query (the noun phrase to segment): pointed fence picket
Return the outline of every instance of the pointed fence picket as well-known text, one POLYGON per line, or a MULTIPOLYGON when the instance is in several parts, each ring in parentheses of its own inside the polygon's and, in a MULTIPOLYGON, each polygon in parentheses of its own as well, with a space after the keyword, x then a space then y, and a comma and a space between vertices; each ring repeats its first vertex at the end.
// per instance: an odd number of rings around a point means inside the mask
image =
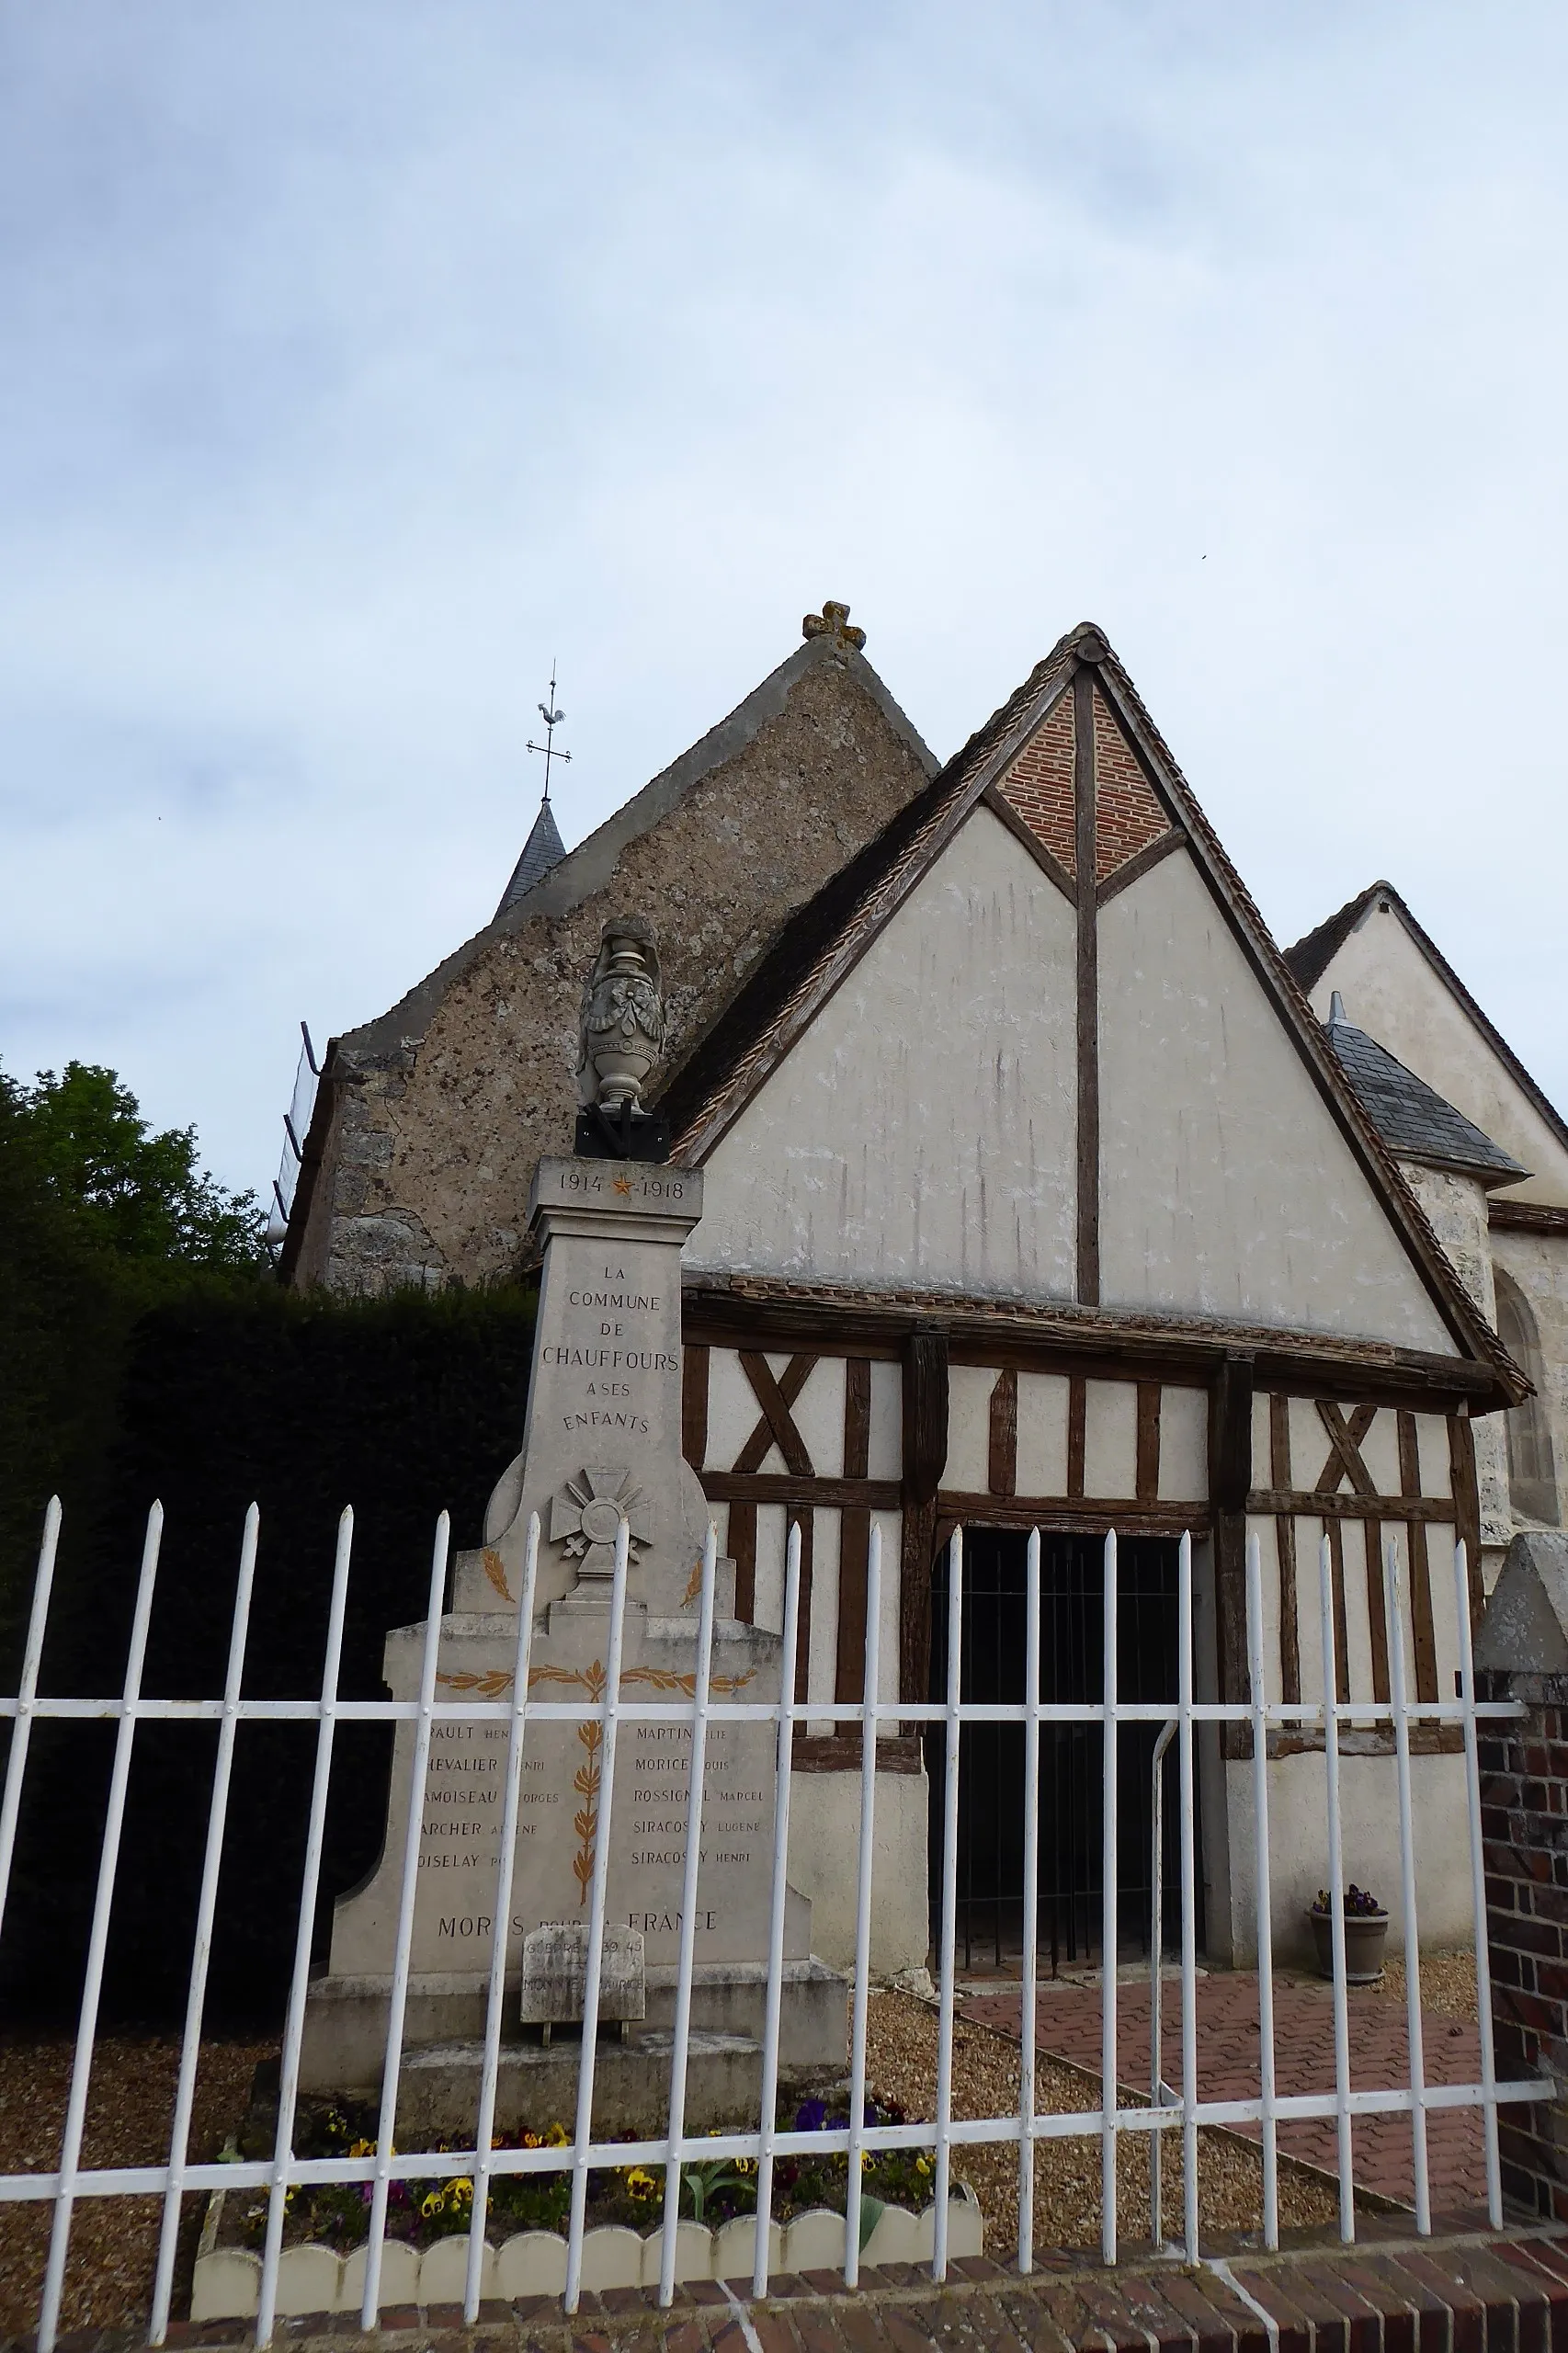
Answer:
MULTIPOLYGON (((1044 2140, 1098 2137, 1102 2154, 1102 2254, 1117 2260, 1117 2143, 1124 2133, 1181 2134, 1185 2196, 1180 2253, 1199 2259, 1197 2133, 1205 2125, 1261 2127, 1266 2244, 1278 2245, 1277 2131, 1287 2119, 1333 2117, 1337 2126, 1341 2237, 1355 2238, 1352 2129, 1355 2118, 1400 2112, 1410 2117, 1419 2232, 1431 2229, 1426 2122, 1432 2110, 1475 2106, 1483 2117, 1490 2220, 1502 2222, 1497 2107, 1551 2096, 1544 2081, 1497 2082, 1490 2022, 1477 1724, 1518 1710, 1474 1699, 1465 1548, 1453 1561, 1461 1666, 1454 1701, 1412 1702, 1403 1672, 1402 1572, 1392 1541, 1384 1558, 1392 1669, 1389 1702, 1336 1699, 1331 1554, 1325 1538, 1320 1558, 1324 1675, 1322 1702, 1288 1704, 1267 1694, 1260 1564, 1255 1538, 1246 1563, 1248 1698, 1224 1703, 1194 1697, 1192 1546, 1179 1547, 1177 1699, 1125 1702, 1116 1691, 1116 1534, 1106 1536, 1104 1688, 1099 1701, 1050 1704, 1040 1699, 1040 1544, 1028 1542, 1026 1696, 1021 1704, 964 1700, 962 1531, 950 1540, 946 1698, 930 1703, 878 1697, 881 1530, 870 1532, 864 1696, 852 1702, 795 1699, 801 1586, 801 1533, 791 1528, 787 1549, 780 1698, 768 1703, 713 1699, 710 1677, 717 1549, 711 1534, 701 1563, 698 1674, 691 1700, 626 1702, 617 1670, 626 1602, 628 1529, 623 1519, 616 1549, 606 1691, 596 1704, 534 1700, 527 1678, 539 1531, 530 1524, 512 1698, 435 1699, 435 1662, 448 1555, 446 1515, 437 1528, 420 1691, 414 1700, 340 1699, 337 1687, 352 1541, 352 1513, 340 1522, 321 1693, 314 1700, 247 1700, 240 1689, 259 1530, 254 1506, 245 1522, 224 1694, 210 1700, 147 1698, 141 1687, 164 1515, 150 1513, 123 1685, 118 1699, 39 1695, 60 1518, 54 1501, 46 1520, 17 1693, 0 1701, 12 1730, 0 1811, 0 1921, 4 1921, 32 1729, 36 1722, 111 1720, 118 1726, 61 2158, 54 2169, 0 2176, 0 2203, 48 2202, 53 2217, 37 2334, 38 2353, 54 2353, 74 2209, 85 2199, 155 2195, 165 2200, 149 2341, 166 2340, 179 2201, 185 2193, 256 2188, 269 2194, 254 2336, 264 2347, 276 2331, 286 2193, 296 2184, 362 2184, 370 2199, 370 2238, 352 2263, 363 2325, 373 2325, 381 2302, 390 2183, 471 2177, 475 2197, 461 2267, 464 2314, 473 2322, 494 2262, 484 2240, 489 2191, 506 2174, 568 2174, 573 2202, 560 2274, 568 2313, 583 2292, 587 2178, 594 2167, 659 2166, 666 2177, 656 2292, 668 2305, 681 2268, 680 2177, 684 2165, 731 2157, 756 2163, 759 2212, 768 2212, 779 2157, 844 2154, 848 2165, 848 2213, 838 2242, 846 2286, 858 2282, 862 2164, 886 2149, 931 2151, 937 2195, 929 2217, 931 2276, 946 2276, 953 2158, 963 2148, 1015 2143, 1019 2154, 1019 2270, 1033 2265, 1033 2151, 1044 2140), (506 1823, 513 1825, 528 1726, 549 1722, 602 1726, 602 1793, 589 1893, 591 1922, 605 1918, 617 1726, 630 1720, 679 1722, 700 1757, 710 1723, 764 1722, 777 1728, 777 1794, 758 2125, 689 2136, 683 2113, 695 1948, 681 1938, 667 2131, 640 2143, 596 2143, 591 2129, 599 1945, 591 1941, 575 2134, 565 2148, 491 2146, 504 1985, 504 1941, 492 1952, 474 2146, 449 2152, 396 2151, 392 2140, 414 1920, 413 1881, 429 1735, 438 1722, 488 1722, 506 1728, 506 1823), (1269 1856, 1267 1754, 1271 1730, 1321 1731, 1333 1909, 1335 2091, 1283 2097, 1276 2089, 1267 1860, 1259 1867, 1260 2097, 1205 2101, 1198 2089, 1194 1734, 1199 1725, 1228 1722, 1250 1727, 1255 1853, 1269 1856), (86 2102, 135 1733, 144 1722, 217 1724, 219 1736, 170 2148, 160 2164, 92 2168, 81 2164, 86 2102), (193 2165, 187 2144, 234 1739, 243 1722, 317 1726, 295 1957, 283 2028, 277 2141, 271 2159, 193 2165), (335 1727, 413 1722, 413 1776, 378 2144, 370 2156, 300 2159, 292 2149, 309 1962, 335 1727), (846 2127, 806 2132, 776 2124, 793 1735, 806 1714, 859 1726, 862 1768, 846 2127), (937 1945, 938 2064, 934 2120, 896 2125, 866 2121, 877 1739, 888 1722, 928 1726, 946 1754, 937 1945), (952 2112, 958 1834, 962 1727, 979 1722, 1024 1727, 1026 1854, 1021 2086, 1014 2112, 972 2120, 952 2112), (1040 2114, 1034 2097, 1037 1881, 1033 1867, 1040 1728, 1063 1722, 1102 1726, 1105 1765, 1101 2098, 1097 2109, 1040 2114), (1180 2095, 1162 2087, 1156 2041, 1150 2104, 1129 2104, 1119 2082, 1116 2006, 1119 1915, 1115 1801, 1118 1728, 1151 1722, 1176 1745, 1180 1787, 1180 2095), (1409 1992, 1409 2080, 1371 2087, 1350 2084, 1340 1845, 1339 1726, 1349 1718, 1392 1727, 1409 1992), (1422 2063, 1410 1728, 1455 1723, 1462 1733, 1480 2001, 1481 2082, 1430 2085, 1422 2063)), ((730 2226, 760 2298, 778 2263, 779 2233, 730 2226)), ((494 1920, 512 1915, 513 1840, 503 1836, 494 1920)), ((702 1775, 692 1772, 687 1898, 701 1830, 702 1775)), ((1163 1940, 1156 1913, 1150 1955, 1157 2017, 1163 1940)))

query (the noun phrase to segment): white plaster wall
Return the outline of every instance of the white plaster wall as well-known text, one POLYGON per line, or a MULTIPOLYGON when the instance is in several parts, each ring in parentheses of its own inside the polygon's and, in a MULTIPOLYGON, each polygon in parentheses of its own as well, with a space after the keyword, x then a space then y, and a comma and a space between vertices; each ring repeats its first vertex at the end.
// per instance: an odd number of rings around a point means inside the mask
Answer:
POLYGON ((1095 1498, 1131 1498, 1136 1493, 1137 1392, 1134 1382, 1089 1380, 1085 1383, 1085 1494, 1095 1498))
MULTIPOLYGON (((702 1469, 730 1470, 761 1417, 761 1408, 735 1351, 715 1347, 710 1350, 706 1449, 702 1469)), ((782 1469, 777 1448, 770 1448, 770 1470, 782 1469)))
POLYGON ((1160 1469, 1158 1491, 1161 1500, 1189 1501, 1206 1499, 1209 1490, 1208 1441, 1208 1392, 1195 1388, 1166 1386, 1162 1391, 1160 1469))
POLYGON ((1048 1496, 1065 1495, 1067 1486, 1067 1430, 1070 1384, 1066 1375, 1020 1373, 1018 1378, 1017 1486, 1019 1495, 1048 1496))
MULTIPOLYGON (((805 1447, 816 1477, 839 1477, 843 1472, 845 1405, 846 1381, 845 1358, 824 1355, 813 1368, 790 1410, 792 1420, 805 1447)), ((783 1362, 770 1358, 770 1365, 778 1373, 783 1362)))
MULTIPOLYGON (((1324 1759, 1320 1752, 1275 1759, 1269 1766, 1270 1914, 1277 1961, 1311 1964, 1312 1949, 1306 1910, 1328 1878, 1324 1759)), ((1447 1755, 1413 1757, 1412 1782, 1420 1946, 1425 1952, 1456 1949, 1473 1937, 1463 1758, 1447 1755)), ((1390 1953, 1403 1950, 1394 1758, 1348 1755, 1341 1759, 1342 1837, 1346 1880, 1372 1890, 1390 1912, 1390 1953)), ((1256 1845, 1254 1829, 1251 1761, 1239 1759, 1224 1766, 1226 1808, 1230 1824, 1230 1938, 1235 1966, 1256 1964, 1256 1845)))
POLYGON ((1458 1352, 1420 1277, 1188 857, 1177 852, 1109 902, 1099 915, 1102 1297, 1108 1305, 1152 1307, 1387 1340, 1448 1356, 1458 1352))
POLYGON ((990 1401, 998 1377, 997 1370, 953 1364, 949 1370, 949 1426, 948 1456, 941 1481, 944 1488, 968 1494, 987 1493, 989 1481, 990 1401))
POLYGON ((1430 965, 1396 913, 1380 914, 1375 904, 1338 951, 1311 994, 1313 1008, 1326 1019, 1333 989, 1341 991, 1347 1019, 1366 1031, 1532 1172, 1530 1180, 1509 1188, 1504 1197, 1568 1204, 1568 1151, 1524 1093, 1471 1019, 1430 965))
MULTIPOLYGON (((836 1968, 851 1967, 855 1951, 856 1867, 859 1840, 860 1781, 858 1772, 796 1772, 791 1778, 789 1878, 812 1903, 812 1951, 836 1968)), ((927 1847, 928 1782, 924 1769, 915 1773, 881 1773, 877 1776, 872 1880, 871 1969, 878 1977, 926 1965, 928 1948, 927 1847)))
POLYGON ((1075 1254, 1075 916, 1071 907, 997 818, 978 808, 709 1157, 704 1217, 685 1250, 690 1267, 756 1270, 874 1285, 921 1284, 985 1293, 1062 1299, 1073 1295, 1075 1254))
POLYGON ((871 1360, 871 1401, 868 1476, 874 1480, 895 1480, 902 1474, 902 1367, 896 1362, 871 1360))

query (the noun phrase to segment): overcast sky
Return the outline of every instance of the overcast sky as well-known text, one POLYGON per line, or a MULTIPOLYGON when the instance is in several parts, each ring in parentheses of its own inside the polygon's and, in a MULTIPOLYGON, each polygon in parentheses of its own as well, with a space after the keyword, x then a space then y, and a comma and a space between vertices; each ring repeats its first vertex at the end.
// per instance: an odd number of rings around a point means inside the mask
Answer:
POLYGON ((303 1014, 319 1041, 382 1010, 491 915, 539 802, 538 704, 556 655, 573 761, 556 800, 570 846, 720 717, 798 642, 801 612, 840 596, 869 631, 868 654, 933 747, 947 756, 1079 619, 1105 627, 1282 942, 1387 873, 1557 1100, 1568 1101, 1560 661, 1564 628, 1568 11, 1519 0, 1503 20, 1438 0, 1037 5, 529 6, 523 0, 0 0, 0 1062, 21 1076, 74 1055, 117 1066, 159 1123, 192 1121, 224 1181, 267 1188, 303 1014))

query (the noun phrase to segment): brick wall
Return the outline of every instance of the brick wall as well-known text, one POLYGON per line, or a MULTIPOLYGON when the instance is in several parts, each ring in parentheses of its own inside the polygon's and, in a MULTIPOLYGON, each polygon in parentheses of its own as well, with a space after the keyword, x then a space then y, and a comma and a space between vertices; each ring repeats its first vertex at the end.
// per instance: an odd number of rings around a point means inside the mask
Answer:
POLYGON ((1479 1745, 1496 2067, 1500 2081, 1541 2073, 1555 2075, 1564 2086, 1564 2098, 1530 2109, 1506 2105, 1498 2110, 1504 2197, 1514 2211, 1568 2223, 1568 1967, 1563 1938, 1568 1918, 1568 1677, 1481 1673, 1476 1680, 1480 1699, 1518 1699, 1528 1711, 1519 1723, 1483 1727, 1479 1745))
POLYGON ((1003 795, 1069 875, 1075 875, 1076 860, 1074 775, 1074 732, 1073 694, 1064 693, 1042 725, 1024 746, 999 782, 1003 795))
MULTIPOLYGON (((1070 692, 1062 698, 1000 780, 1000 791, 1070 876, 1076 874, 1075 809, 1074 778, 1074 700, 1070 692)), ((1096 881, 1102 881, 1139 852, 1170 830, 1170 822, 1131 748, 1096 688, 1094 696, 1096 791, 1096 881)))
POLYGON ((1094 698, 1095 714, 1096 796, 1096 881, 1103 881, 1121 865, 1170 829, 1170 821, 1149 784, 1142 770, 1096 688, 1094 698))

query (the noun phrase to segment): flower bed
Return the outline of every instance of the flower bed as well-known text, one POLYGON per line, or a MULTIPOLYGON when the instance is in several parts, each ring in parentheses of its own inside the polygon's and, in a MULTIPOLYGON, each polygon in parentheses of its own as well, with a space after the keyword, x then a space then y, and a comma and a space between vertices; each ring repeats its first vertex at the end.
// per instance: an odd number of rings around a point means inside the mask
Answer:
MULTIPOLYGON (((392 2181, 385 2235, 424 2250, 446 2237, 469 2234, 474 2185, 467 2176, 426 2182, 392 2181)), ((316 2244, 349 2253, 368 2234, 369 2184, 303 2186, 288 2190, 283 2245, 316 2244)), ((494 2241, 526 2230, 565 2233, 570 2200, 570 2175, 564 2173, 492 2175, 485 2233, 494 2241)), ((756 2160, 726 2158, 686 2163, 681 2177, 681 2216, 711 2229, 756 2211, 756 2160)), ((587 2217, 591 2225, 617 2224, 644 2231, 663 2215, 664 2173, 633 2165, 589 2171, 587 2217)), ((772 2219, 782 2223, 810 2210, 846 2211, 847 2158, 825 2152, 822 2156, 779 2155, 775 2164, 772 2219)), ((927 2152, 901 2150, 867 2154, 862 2169, 863 2227, 869 2231, 883 2206, 918 2211, 930 2199, 934 2167, 927 2152)), ((295 2139, 296 2154, 303 2158, 374 2155, 374 2120, 367 2112, 347 2105, 301 2107, 295 2139)), ((266 2235, 267 2194, 258 2189, 226 2200, 221 2242, 259 2250, 266 2235)), ((779 2129, 801 2132, 844 2129, 848 2120, 847 2104, 815 2098, 778 2115, 779 2129)), ((514 2131, 494 2136, 495 2149, 569 2147, 570 2134, 559 2121, 543 2132, 514 2131)), ((903 2124, 903 2108, 872 2097, 866 2102, 867 2125, 903 2124)), ((445 2138, 433 2144, 438 2154, 461 2144, 445 2138)))
MULTIPOLYGON (((362 2302, 370 2186, 303 2185, 288 2191, 278 2307, 284 2313, 357 2309, 362 2302)), ((473 2181, 458 2177, 390 2185, 381 2304, 427 2304, 461 2299, 472 2216, 473 2181)), ((502 2297, 559 2292, 564 2283, 570 2175, 493 2175, 485 2222, 484 2294, 502 2297)), ((683 2165, 676 2274, 680 2279, 750 2277, 756 2225, 756 2160, 724 2157, 683 2165)), ((665 2187, 663 2171, 631 2165, 590 2171, 583 2283, 595 2287, 651 2284, 659 2277, 665 2187)), ((826 2152, 776 2159, 770 2232, 770 2269, 795 2270, 843 2265, 847 2157, 826 2152)), ((868 2263, 930 2259, 934 2237, 933 2160, 926 2152, 869 2153, 862 2168, 860 2248, 868 2263)), ((256 2309, 268 2201, 265 2191, 217 2193, 197 2261, 192 2318, 246 2317, 256 2309)), ((301 2108, 295 2146, 301 2157, 374 2154, 367 2114, 347 2106, 301 2108)), ((949 2246, 954 2256, 983 2252, 983 2224, 972 2194, 960 2184, 950 2207, 949 2246)), ((778 2116, 779 2128, 802 2132, 845 2128, 848 2107, 815 2098, 778 2116)), ((571 2137, 559 2122, 545 2131, 499 2134, 495 2147, 568 2147, 571 2137)), ((872 2098, 866 2105, 867 2124, 903 2123, 902 2109, 872 2098)))

